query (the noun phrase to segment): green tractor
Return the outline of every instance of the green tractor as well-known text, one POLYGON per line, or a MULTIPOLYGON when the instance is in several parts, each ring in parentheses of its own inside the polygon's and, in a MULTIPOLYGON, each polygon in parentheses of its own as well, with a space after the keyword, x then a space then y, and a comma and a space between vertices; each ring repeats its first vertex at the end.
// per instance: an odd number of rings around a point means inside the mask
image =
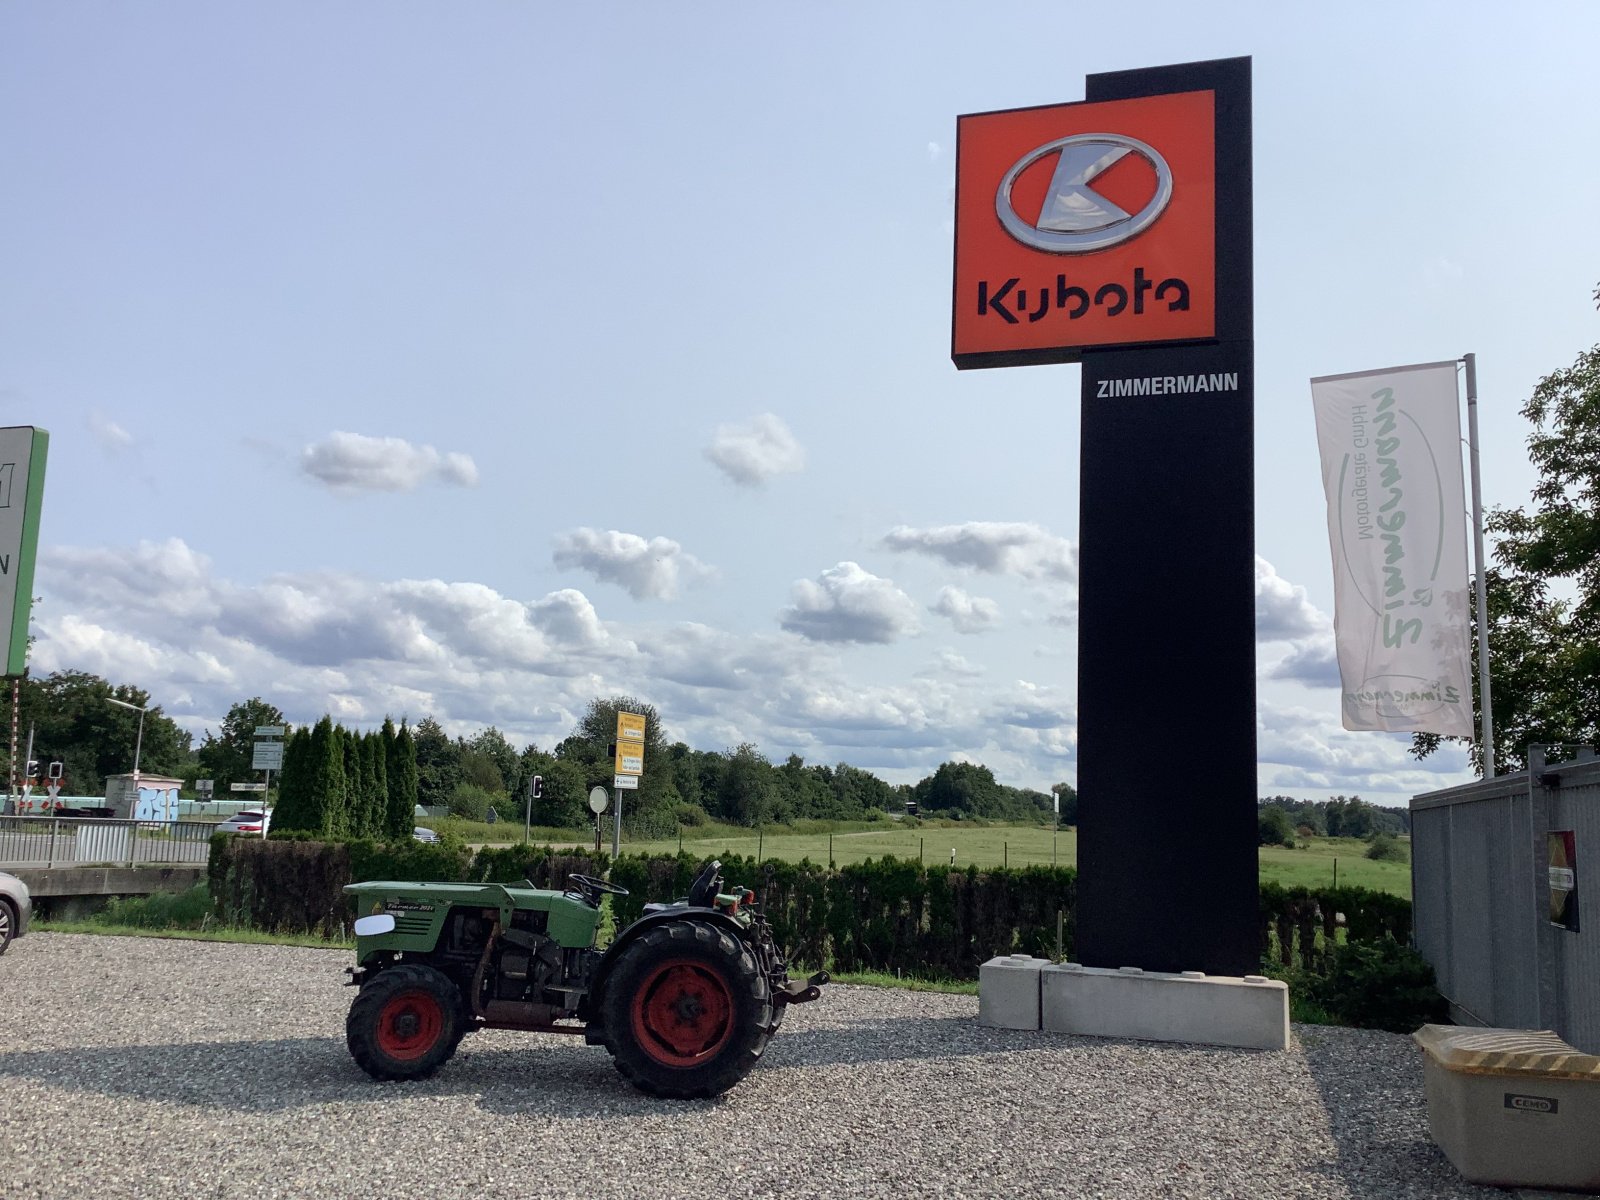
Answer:
POLYGON ((828 978, 823 972, 794 981, 751 892, 740 887, 724 893, 720 862, 710 861, 681 900, 644 905, 644 914, 621 931, 603 952, 595 947, 603 896, 628 892, 602 879, 572 873, 565 891, 538 889, 524 879, 520 885, 374 882, 346 886, 363 915, 355 922, 357 967, 346 969, 358 991, 347 1017, 347 1044, 356 1062, 376 1080, 427 1078, 453 1055, 463 1035, 482 1028, 584 1035, 586 1043, 606 1046, 620 1074, 649 1095, 702 1099, 720 1094, 750 1073, 790 1004, 816 1000, 828 978))

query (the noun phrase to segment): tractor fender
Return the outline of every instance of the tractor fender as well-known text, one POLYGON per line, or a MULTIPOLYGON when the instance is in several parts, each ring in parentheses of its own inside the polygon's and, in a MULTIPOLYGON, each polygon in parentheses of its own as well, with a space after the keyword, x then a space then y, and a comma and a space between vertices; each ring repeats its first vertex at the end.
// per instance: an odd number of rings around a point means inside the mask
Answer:
POLYGON ((592 1020, 600 1011, 605 985, 610 972, 626 948, 651 930, 666 924, 685 921, 708 924, 725 930, 743 942, 748 940, 748 930, 731 916, 717 909, 676 905, 663 910, 646 914, 631 923, 617 935, 602 955, 592 974, 579 1014, 582 1018, 592 1020))

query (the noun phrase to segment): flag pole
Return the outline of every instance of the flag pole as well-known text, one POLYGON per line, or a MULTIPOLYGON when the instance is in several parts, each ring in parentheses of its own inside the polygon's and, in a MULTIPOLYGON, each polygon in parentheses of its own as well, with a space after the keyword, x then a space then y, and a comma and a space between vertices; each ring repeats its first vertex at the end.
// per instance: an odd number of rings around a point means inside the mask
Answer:
POLYGON ((1476 578, 1477 638, 1480 699, 1480 744, 1483 756, 1483 778, 1492 778, 1495 774, 1492 697, 1491 693, 1485 565, 1484 534, 1482 507, 1475 353, 1464 354, 1469 440, 1469 452, 1476 578))

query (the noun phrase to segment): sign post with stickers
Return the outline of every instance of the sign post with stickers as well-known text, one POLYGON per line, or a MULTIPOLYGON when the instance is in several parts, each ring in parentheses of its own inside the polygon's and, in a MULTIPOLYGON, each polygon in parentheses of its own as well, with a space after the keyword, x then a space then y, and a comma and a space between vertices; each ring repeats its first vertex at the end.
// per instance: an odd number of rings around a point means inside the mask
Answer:
POLYGON ((1088 76, 1085 101, 959 117, 952 357, 959 369, 1081 362, 1077 960, 1087 966, 1240 975, 1258 971, 1253 496, 1253 372, 1251 70, 1248 57, 1088 76), (1183 737, 1167 728, 1179 716, 1183 737))
POLYGON ((260 789, 263 793, 263 815, 261 835, 264 840, 267 836, 270 816, 270 783, 272 771, 282 769, 285 744, 281 739, 287 734, 287 727, 282 725, 261 725, 254 728, 255 741, 253 746, 252 769, 265 771, 265 779, 260 789))
POLYGON ((644 768, 646 717, 641 714, 618 712, 617 716, 613 787, 615 798, 612 853, 614 857, 620 853, 620 835, 622 820, 622 790, 636 790, 644 768))

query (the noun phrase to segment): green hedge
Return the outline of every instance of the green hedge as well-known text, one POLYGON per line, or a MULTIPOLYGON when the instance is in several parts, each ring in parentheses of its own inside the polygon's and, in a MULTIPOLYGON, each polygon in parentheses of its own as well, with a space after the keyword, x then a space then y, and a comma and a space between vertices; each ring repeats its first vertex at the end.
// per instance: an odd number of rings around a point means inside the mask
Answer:
MULTIPOLYGON (((1054 956, 1058 913, 1063 921, 1063 947, 1069 954, 1074 943, 1076 874, 1072 868, 960 869, 886 857, 831 870, 816 863, 724 858, 726 885, 753 889, 781 947, 792 962, 844 972, 879 971, 929 978, 976 979, 980 963, 996 955, 1021 952, 1054 956)), ((212 842, 210 890, 219 917, 272 931, 337 935, 355 915, 341 891, 348 882, 381 879, 516 883, 524 878, 540 888, 562 888, 571 872, 606 876, 630 891, 612 902, 618 929, 640 916, 645 902, 683 897, 704 861, 687 854, 619 857, 541 847, 486 848, 475 853, 448 844, 284 841, 217 837, 212 842)), ((1263 958, 1314 973, 1327 970, 1339 941, 1339 913, 1347 942, 1410 941, 1411 907, 1406 899, 1358 888, 1286 888, 1270 883, 1261 886, 1261 943, 1263 958)))
POLYGON ((1412 908, 1410 900, 1384 892, 1356 887, 1324 888, 1288 887, 1268 882, 1260 886, 1260 944, 1263 961, 1275 960, 1285 968, 1299 967, 1317 974, 1327 970, 1339 942, 1340 917, 1346 942, 1377 942, 1391 940, 1403 946, 1410 942, 1412 930, 1412 908))

